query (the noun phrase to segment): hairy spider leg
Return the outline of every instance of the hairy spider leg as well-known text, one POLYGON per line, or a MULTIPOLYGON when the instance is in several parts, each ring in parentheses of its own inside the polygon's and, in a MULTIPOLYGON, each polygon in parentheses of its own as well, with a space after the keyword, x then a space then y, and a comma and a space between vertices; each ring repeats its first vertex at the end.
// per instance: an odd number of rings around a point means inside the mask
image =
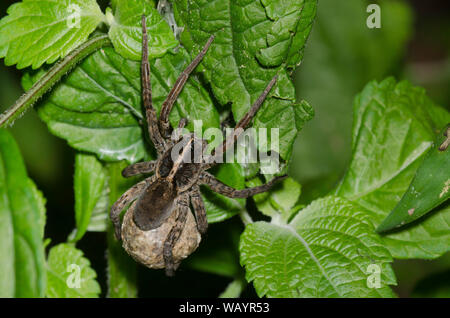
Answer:
POLYGON ((204 234, 207 232, 208 226, 206 211, 205 206, 203 200, 201 196, 200 188, 198 185, 194 185, 190 194, 190 198, 197 224, 197 228, 200 234, 204 234))
POLYGON ((126 178, 129 177, 141 174, 153 172, 156 166, 156 161, 147 161, 145 162, 140 162, 127 166, 122 172, 122 176, 126 178))
POLYGON ((176 81, 162 105, 161 110, 159 122, 161 133, 165 138, 169 138, 170 130, 169 115, 175 102, 187 81, 189 76, 201 61, 207 52, 214 38, 212 34, 201 51, 179 76, 176 81))
POLYGON ((189 195, 185 194, 178 197, 176 205, 176 209, 177 217, 175 224, 170 231, 164 243, 163 252, 163 256, 165 264, 165 271, 167 276, 173 276, 175 272, 177 266, 174 262, 173 257, 173 248, 180 237, 185 225, 187 214, 190 211, 189 206, 188 196, 189 195))
POLYGON ((226 185, 220 181, 216 179, 213 175, 207 172, 203 172, 200 176, 200 181, 204 184, 208 185, 213 191, 231 198, 247 198, 254 195, 264 192, 268 191, 273 185, 282 180, 287 178, 287 175, 279 176, 274 178, 267 183, 260 186, 238 190, 226 185))
MULTIPOLYGON (((225 153, 228 147, 233 146, 235 142, 239 136, 248 125, 254 117, 262 105, 265 99, 270 91, 277 81, 278 75, 275 75, 258 98, 253 104, 250 109, 237 124, 233 131, 226 139, 222 144, 218 146, 213 150, 212 157, 217 159, 225 153)), ((210 168, 216 164, 217 160, 213 160, 214 162, 209 163, 205 170, 210 168)))
POLYGON ((120 214, 124 207, 130 203, 137 198, 147 185, 147 182, 153 182, 155 178, 154 176, 153 176, 138 183, 129 189, 115 202, 111 208, 110 213, 110 218, 114 226, 116 239, 121 241, 121 227, 120 214), (150 181, 147 180, 150 179, 150 181))
POLYGON ((142 17, 142 52, 141 71, 142 93, 142 97, 147 119, 149 135, 158 153, 159 154, 163 154, 165 147, 165 142, 160 133, 157 122, 157 118, 156 111, 152 104, 152 95, 150 75, 150 66, 148 56, 148 39, 146 23, 146 18, 144 14, 142 17))

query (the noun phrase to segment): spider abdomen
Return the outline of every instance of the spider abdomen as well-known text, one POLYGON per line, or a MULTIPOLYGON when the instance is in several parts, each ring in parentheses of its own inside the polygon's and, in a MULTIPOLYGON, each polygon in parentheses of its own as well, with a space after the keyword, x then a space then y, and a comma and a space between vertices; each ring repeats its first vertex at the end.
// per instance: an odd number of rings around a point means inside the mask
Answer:
POLYGON ((148 186, 143 192, 136 203, 135 211, 133 214, 133 218, 134 222, 141 230, 146 231, 157 228, 162 225, 171 214, 174 207, 174 201, 177 195, 176 189, 172 183, 163 179, 159 179, 148 186))
MULTIPOLYGON (((133 219, 133 215, 135 211, 136 203, 135 201, 124 216, 122 227, 122 234, 123 246, 127 253, 137 261, 150 268, 157 269, 164 268, 165 266, 163 254, 164 244, 171 230, 175 226, 177 215, 175 212, 170 215, 163 224, 153 230, 145 231, 141 230, 135 223, 133 219)), ((173 259, 176 267, 178 267, 181 261, 187 257, 196 250, 201 240, 201 236, 197 228, 196 222, 191 212, 186 215, 186 222, 179 239, 172 249, 173 259)))

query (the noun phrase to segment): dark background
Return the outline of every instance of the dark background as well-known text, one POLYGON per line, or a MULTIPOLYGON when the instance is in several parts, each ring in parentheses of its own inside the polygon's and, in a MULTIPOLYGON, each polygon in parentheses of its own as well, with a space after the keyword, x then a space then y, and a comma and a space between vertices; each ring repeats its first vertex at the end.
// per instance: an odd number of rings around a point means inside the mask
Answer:
MULTIPOLYGON (((318 16, 306 49, 304 61, 294 76, 299 99, 305 99, 315 108, 316 116, 301 133, 296 143, 290 173, 303 187, 302 200, 306 202, 328 192, 341 177, 349 158, 352 115, 352 100, 368 81, 392 75, 399 79, 407 79, 417 85, 423 86, 434 101, 445 107, 450 108, 450 1, 440 0, 429 1, 417 0, 411 1, 319 0, 318 16), (370 2, 381 4, 382 26, 381 30, 369 30, 364 23, 368 15, 365 9, 370 2)), ((74 226, 73 170, 74 164, 74 151, 62 140, 51 135, 32 109, 11 128, 23 154, 29 174, 47 199, 47 223, 44 237, 52 239, 51 246, 65 241, 74 226)), ((232 279, 195 270, 187 261, 178 272, 175 278, 166 278, 161 271, 152 271, 139 266, 139 296, 217 297, 232 279)), ((450 254, 433 261, 396 261, 394 265, 399 285, 395 290, 401 296, 426 296, 429 291, 446 282, 441 288, 450 292, 450 254)), ((235 218, 220 224, 211 225, 209 233, 196 254, 203 255, 214 249, 221 248, 228 251, 229 261, 237 264, 238 256, 233 247, 243 226, 239 219, 235 218)), ((103 233, 87 233, 77 246, 82 249, 91 262, 98 275, 104 296, 106 290, 105 257, 106 241, 103 233)), ((19 82, 24 70, 17 70, 14 66, 6 67, 3 60, 0 64, 0 111, 6 110, 23 92, 19 82)), ((0 17, 5 16, 7 7, 15 1, 2 1, 0 5, 0 17)), ((254 288, 249 285, 242 296, 255 296, 254 288)), ((101 1, 104 9, 108 1, 101 1)), ((251 201, 248 208, 254 210, 251 201)))

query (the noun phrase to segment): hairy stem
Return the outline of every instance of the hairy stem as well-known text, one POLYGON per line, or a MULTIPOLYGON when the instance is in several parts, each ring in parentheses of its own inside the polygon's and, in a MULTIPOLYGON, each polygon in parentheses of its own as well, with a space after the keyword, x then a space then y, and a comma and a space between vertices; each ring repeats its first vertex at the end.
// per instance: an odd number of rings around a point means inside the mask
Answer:
POLYGON ((33 106, 35 102, 53 87, 57 82, 83 59, 102 47, 111 46, 111 41, 107 35, 103 35, 92 38, 79 46, 71 52, 64 58, 49 69, 42 78, 38 81, 8 109, 4 113, 0 115, 0 128, 13 124, 16 119, 23 115, 26 110, 33 106))

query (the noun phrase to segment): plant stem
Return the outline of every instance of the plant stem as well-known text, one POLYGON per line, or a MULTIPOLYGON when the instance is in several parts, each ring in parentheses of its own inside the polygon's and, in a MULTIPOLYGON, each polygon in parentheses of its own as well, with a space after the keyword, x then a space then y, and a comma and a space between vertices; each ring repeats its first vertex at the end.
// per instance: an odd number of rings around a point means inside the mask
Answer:
POLYGON ((111 41, 107 35, 103 35, 92 38, 79 46, 68 54, 68 55, 49 69, 45 75, 39 80, 23 95, 9 108, 2 114, 0 116, 0 128, 13 124, 15 120, 25 113, 26 110, 33 106, 35 102, 53 87, 57 82, 83 59, 102 47, 111 46, 111 41))
POLYGON ((239 213, 239 215, 244 225, 247 225, 253 223, 253 221, 251 217, 247 211, 246 209, 242 209, 239 213))
POLYGON ((243 290, 244 290, 247 285, 245 278, 241 277, 234 279, 226 288, 225 291, 220 294, 218 298, 239 298, 243 290))
MULTIPOLYGON (((108 243, 107 255, 108 269, 107 267, 108 279, 108 297, 113 298, 126 298, 137 297, 137 290, 136 281, 137 267, 136 263, 123 249, 120 242, 115 239, 114 234, 114 230, 111 222, 108 222, 107 235, 107 245, 108 243)), ((121 172, 125 165, 126 164, 120 162, 118 163, 113 163, 108 165, 109 177, 110 199, 110 207, 123 192, 124 188, 130 186, 130 181, 126 180, 121 176, 121 172)))

